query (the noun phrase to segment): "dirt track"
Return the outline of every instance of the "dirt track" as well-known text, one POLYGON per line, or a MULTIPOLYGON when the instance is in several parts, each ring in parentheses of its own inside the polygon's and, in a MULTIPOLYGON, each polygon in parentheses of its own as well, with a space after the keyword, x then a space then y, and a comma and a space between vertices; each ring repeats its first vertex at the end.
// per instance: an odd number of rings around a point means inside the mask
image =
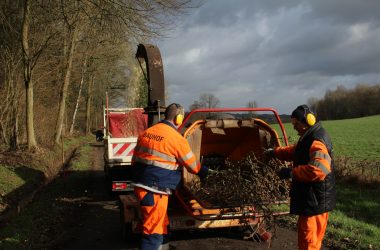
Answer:
MULTIPOLYGON (((94 144, 93 146, 94 153, 92 168, 93 172, 90 176, 92 179, 87 193, 88 197, 81 197, 84 201, 83 209, 86 209, 76 223, 66 230, 65 236, 54 249, 138 249, 138 241, 123 242, 120 231, 119 220, 118 200, 107 195, 103 186, 103 148, 94 144)), ((268 243, 248 241, 242 239, 242 235, 236 231, 226 230, 210 230, 206 231, 195 231, 173 232, 170 243, 178 249, 268 249, 269 245, 268 243)), ((276 238, 272 240, 270 249, 296 249, 296 232, 288 229, 278 228, 276 234, 276 238)))

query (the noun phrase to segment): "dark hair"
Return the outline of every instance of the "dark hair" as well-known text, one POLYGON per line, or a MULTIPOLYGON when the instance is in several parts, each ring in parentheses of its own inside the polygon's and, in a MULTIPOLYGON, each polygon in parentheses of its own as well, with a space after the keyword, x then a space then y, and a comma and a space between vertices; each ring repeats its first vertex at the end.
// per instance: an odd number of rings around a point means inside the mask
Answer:
POLYGON ((177 116, 176 115, 183 113, 183 107, 180 105, 176 103, 173 103, 168 106, 167 107, 165 111, 165 119, 168 120, 175 120, 173 119, 177 116))

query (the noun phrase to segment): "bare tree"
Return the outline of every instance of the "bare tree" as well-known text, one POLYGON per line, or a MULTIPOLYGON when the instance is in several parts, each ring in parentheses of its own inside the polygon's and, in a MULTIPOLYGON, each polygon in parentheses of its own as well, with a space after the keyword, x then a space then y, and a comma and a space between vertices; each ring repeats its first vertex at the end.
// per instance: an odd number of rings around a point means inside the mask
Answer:
POLYGON ((93 75, 90 81, 89 81, 87 98, 86 103, 86 135, 89 135, 91 131, 91 111, 93 90, 94 80, 95 80, 93 75))
POLYGON ((200 95, 199 100, 194 101, 193 104, 190 105, 189 108, 191 110, 202 108, 215 108, 219 106, 220 100, 212 94, 208 93, 205 93, 200 95))
POLYGON ((189 108, 190 111, 197 109, 203 108, 205 107, 202 107, 201 103, 198 101, 194 101, 193 104, 190 105, 189 108))
POLYGON ((334 90, 327 90, 323 98, 319 100, 309 100, 309 104, 316 110, 319 118, 323 120, 354 118, 378 114, 380 114, 380 106, 378 100, 380 97, 380 84, 372 86, 362 84, 358 84, 354 89, 348 89, 343 86, 339 86, 334 90))
MULTIPOLYGON (((246 105, 247 108, 254 108, 258 107, 257 102, 255 101, 249 101, 246 105)), ((248 115, 251 119, 252 118, 255 112, 250 111, 249 113, 248 111, 248 115)))
POLYGON ((65 111, 66 107, 66 100, 68 92, 68 87, 69 87, 72 70, 73 61, 77 35, 77 30, 75 27, 73 31, 70 28, 69 42, 68 57, 67 55, 66 61, 65 74, 60 95, 59 109, 57 117, 56 130, 54 140, 57 144, 59 144, 61 136, 64 120, 65 111))
MULTIPOLYGON (((25 130, 26 140, 30 149, 37 147, 37 142, 49 145, 60 140, 64 123, 75 124, 88 131, 101 112, 105 91, 116 83, 123 83, 128 91, 129 103, 142 103, 145 97, 141 73, 136 70, 134 60, 135 45, 139 42, 148 42, 161 36, 173 26, 175 17, 179 16, 189 7, 195 7, 191 0, 161 0, 143 1, 97 0, 64 1, 60 0, 42 1, 21 0, 0 2, 0 24, 9 23, 15 27, 16 43, 9 40, 9 44, 18 44, 10 56, 5 57, 6 47, 2 46, 4 39, 0 43, 0 53, 3 59, 0 58, 2 65, 15 66, 7 68, 7 86, 17 86, 10 83, 21 82, 19 65, 23 66, 25 94, 13 89, 0 87, 0 95, 14 101, 0 104, 0 123, 0 140, 4 143, 11 143, 11 134, 16 135, 25 130), (77 111, 87 107, 85 103, 76 102, 82 93, 89 100, 87 122, 83 116, 77 116, 77 111), (93 63, 84 76, 81 72, 81 57, 86 54, 93 59, 93 63), (11 20, 13 8, 20 13, 18 17, 11 20), (33 116, 37 112, 45 115, 38 119, 33 116), (90 87, 86 79, 96 79, 90 87), (26 126, 18 126, 21 120, 26 120, 26 126), (23 64, 17 62, 17 55, 22 58, 23 64), (17 112, 19 108, 25 108, 25 112, 17 112), (84 89, 79 93, 81 81, 84 89), (23 102, 18 98, 25 98, 25 107, 23 102), (8 114, 18 114, 14 118, 8 114), (26 119, 21 115, 26 113, 26 119), (11 70, 17 74, 9 73, 11 70)), ((0 80, 5 79, 5 69, 1 69, 0 80)), ((8 42, 9 32, 4 32, 5 36, 8 42)))
POLYGON ((24 81, 26 93, 26 111, 27 139, 28 149, 32 149, 37 147, 37 142, 35 137, 34 124, 33 96, 33 89, 32 70, 36 62, 35 57, 34 59, 30 50, 29 45, 30 14, 30 10, 31 2, 30 0, 25 0, 24 5, 24 12, 22 30, 22 42, 24 65, 24 81))
POLYGON ((81 96, 82 89, 85 76, 86 72, 87 62, 86 56, 84 60, 83 59, 83 64, 82 68, 80 84, 77 98, 75 107, 71 124, 69 134, 72 135, 74 130, 74 127, 76 119, 76 115, 78 111, 79 105, 80 100, 81 96))
MULTIPOLYGON (((23 12, 21 39, 23 56, 24 70, 24 82, 26 93, 26 120, 27 142, 29 150, 36 148, 37 144, 34 127, 34 82, 32 76, 33 70, 37 63, 42 53, 46 48, 50 40, 59 32, 52 30, 50 25, 46 25, 40 26, 42 21, 47 21, 40 16, 37 17, 33 16, 31 11, 32 3, 36 3, 36 7, 38 3, 30 0, 24 0, 24 14, 23 12), (38 28, 33 27, 34 32, 42 32, 37 36, 31 36, 32 20, 34 25, 38 26, 38 28)), ((43 9, 37 14, 46 13, 43 9)), ((38 8, 42 8, 39 4, 38 8)), ((52 9, 49 5, 50 10, 52 9)))
POLYGON ((212 94, 206 93, 207 94, 202 94, 199 99, 199 102, 203 107, 208 108, 215 108, 219 106, 220 100, 212 94))
POLYGON ((0 143, 6 144, 11 149, 17 149, 19 142, 19 136, 21 132, 20 123, 24 120, 22 114, 25 112, 19 112, 21 108, 22 104, 19 100, 22 95, 22 62, 21 43, 19 42, 21 37, 20 33, 22 16, 23 12, 22 3, 8 2, 0 2, 0 37, 3 37, 0 40, 0 65, 3 65, 0 69, 0 143))
POLYGON ((20 87, 18 83, 19 82, 18 69, 19 69, 21 60, 20 55, 12 53, 11 48, 4 48, 0 59, 3 63, 4 68, 4 84, 0 90, 0 97, 3 101, 1 102, 0 109, 0 133, 1 137, 0 141, 2 141, 6 144, 9 145, 10 149, 16 149, 19 143, 18 136, 20 132, 19 129, 19 107, 20 87))
POLYGON ((258 107, 257 102, 255 101, 249 101, 246 106, 248 108, 254 108, 258 107))

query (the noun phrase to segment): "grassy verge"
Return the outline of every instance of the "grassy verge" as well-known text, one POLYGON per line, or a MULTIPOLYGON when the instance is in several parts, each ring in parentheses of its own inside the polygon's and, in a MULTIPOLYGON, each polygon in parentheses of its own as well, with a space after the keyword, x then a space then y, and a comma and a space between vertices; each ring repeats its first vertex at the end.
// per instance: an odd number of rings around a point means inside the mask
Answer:
MULTIPOLYGON (((55 171, 51 168, 55 168, 62 163, 62 149, 58 146, 51 149, 40 149, 35 153, 30 153, 26 151, 17 151, 4 153, 0 159, 0 185, 1 195, 5 195, 10 192, 35 179, 37 173, 33 173, 33 171, 42 173, 47 175, 50 168, 53 173, 55 171), (30 171, 25 173, 27 167, 30 171)), ((89 137, 78 137, 74 138, 65 139, 64 148, 64 153, 66 157, 69 155, 70 151, 89 140, 89 137)))
POLYGON ((83 205, 80 197, 88 192, 88 181, 91 178, 85 178, 91 174, 90 170, 91 166, 90 161, 90 145, 84 145, 79 149, 70 165, 69 172, 61 177, 56 179, 51 183, 37 196, 35 201, 25 210, 18 216, 10 221, 4 228, 0 229, 0 249, 52 249, 57 240, 63 235, 68 224, 73 223, 78 223, 78 212, 83 205))
MULTIPOLYGON (((324 244, 330 249, 350 250, 355 249, 361 250, 372 249, 380 249, 380 218, 380 196, 378 195, 379 189, 370 187, 360 187, 343 183, 339 183, 337 186, 337 208, 329 214, 329 222, 324 240, 324 244)), ((280 216, 277 221, 278 224, 287 226, 296 230, 297 216, 290 215, 288 216, 280 216)))
POLYGON ((380 213, 380 198, 378 194, 379 190, 378 188, 363 187, 357 185, 353 186, 346 184, 339 184, 337 189, 338 193, 338 201, 336 209, 332 212, 330 216, 326 239, 330 247, 338 247, 341 249, 380 249, 380 213))

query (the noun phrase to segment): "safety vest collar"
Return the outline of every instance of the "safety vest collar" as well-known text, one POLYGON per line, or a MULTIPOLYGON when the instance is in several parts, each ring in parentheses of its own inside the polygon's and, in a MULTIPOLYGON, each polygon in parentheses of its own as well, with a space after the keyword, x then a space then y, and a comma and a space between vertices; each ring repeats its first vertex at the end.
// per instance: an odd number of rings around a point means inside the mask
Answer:
POLYGON ((178 132, 178 131, 174 124, 167 120, 163 120, 159 122, 167 125, 171 127, 176 131, 178 132))

